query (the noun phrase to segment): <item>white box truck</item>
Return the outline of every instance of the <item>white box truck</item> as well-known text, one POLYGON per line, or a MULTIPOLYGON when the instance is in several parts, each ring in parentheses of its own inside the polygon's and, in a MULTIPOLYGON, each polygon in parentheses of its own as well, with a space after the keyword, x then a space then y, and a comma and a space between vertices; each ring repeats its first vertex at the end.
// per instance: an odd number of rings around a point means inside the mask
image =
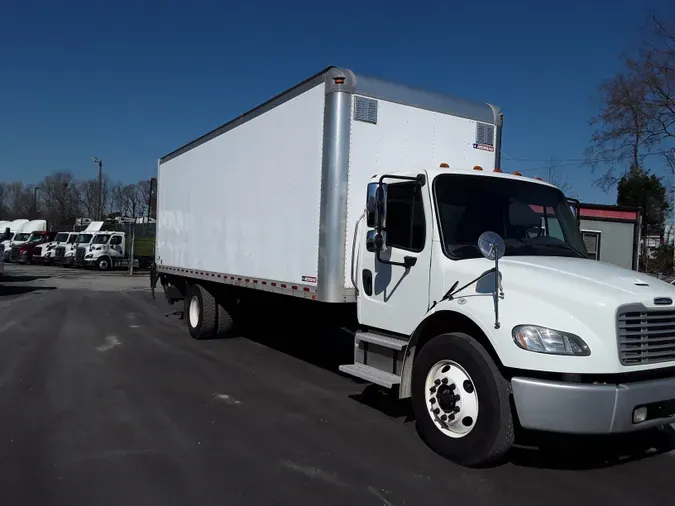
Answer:
MULTIPOLYGON (((156 267, 152 275, 153 288, 159 280, 170 303, 182 301, 189 334, 197 340, 230 333, 236 320, 235 301, 257 302, 260 292, 311 299, 317 307, 354 315, 354 361, 339 367, 343 372, 392 390, 399 398, 411 398, 419 433, 435 451, 462 465, 481 466, 501 458, 514 442, 514 426, 566 434, 611 434, 664 426, 675 421, 675 288, 653 277, 589 259, 571 203, 558 188, 538 180, 500 171, 502 116, 498 107, 428 92, 330 67, 265 103, 158 160, 156 267)), ((275 309, 267 300, 258 305, 261 319, 275 309)))

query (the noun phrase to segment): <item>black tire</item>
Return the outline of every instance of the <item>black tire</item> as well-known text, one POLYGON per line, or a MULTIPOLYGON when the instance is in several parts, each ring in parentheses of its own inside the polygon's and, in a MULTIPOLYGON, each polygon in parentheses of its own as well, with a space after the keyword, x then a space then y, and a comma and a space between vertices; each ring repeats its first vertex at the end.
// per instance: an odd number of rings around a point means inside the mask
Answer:
POLYGON ((186 294, 184 310, 189 332, 192 337, 197 340, 206 340, 216 337, 217 331, 217 304, 214 297, 205 289, 200 285, 196 284, 189 287, 186 294), (193 318, 190 313, 193 300, 195 301, 196 313, 197 317, 193 318))
POLYGON ((217 328, 216 332, 219 337, 228 337, 232 335, 234 331, 235 325, 235 321, 233 317, 231 312, 222 305, 224 304, 217 304, 217 328))
POLYGON ((98 270, 105 271, 109 270, 112 266, 111 264, 111 260, 107 257, 102 257, 97 261, 96 266, 98 270))
POLYGON ((423 439, 434 451, 458 464, 470 467, 482 467, 497 463, 506 453, 514 443, 514 427, 509 398, 508 386, 491 357, 481 344, 465 333, 448 333, 437 336, 427 343, 420 351, 414 362, 412 376, 412 401, 418 432, 423 439), (471 432, 460 438, 454 438, 447 436, 436 426, 426 406, 425 391, 425 383, 428 372, 435 364, 444 359, 452 360, 463 367, 470 376, 474 383, 479 404, 479 414, 475 425, 471 432))

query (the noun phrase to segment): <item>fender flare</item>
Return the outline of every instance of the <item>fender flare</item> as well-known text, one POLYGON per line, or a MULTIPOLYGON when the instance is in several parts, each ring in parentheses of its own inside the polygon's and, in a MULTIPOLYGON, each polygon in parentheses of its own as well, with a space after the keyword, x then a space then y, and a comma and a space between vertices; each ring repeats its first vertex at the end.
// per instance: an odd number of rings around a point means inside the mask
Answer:
POLYGON ((486 326, 472 315, 449 307, 446 303, 439 308, 435 308, 436 310, 427 314, 410 336, 401 367, 401 379, 398 396, 402 399, 411 397, 411 386, 412 372, 418 346, 423 346, 431 338, 424 332, 430 327, 444 320, 453 320, 458 328, 448 328, 447 331, 464 331, 471 334, 478 332, 482 335, 481 344, 487 347, 487 351, 496 359, 498 367, 502 366, 494 348, 489 338, 486 326), (424 335, 424 340, 420 340, 424 335))

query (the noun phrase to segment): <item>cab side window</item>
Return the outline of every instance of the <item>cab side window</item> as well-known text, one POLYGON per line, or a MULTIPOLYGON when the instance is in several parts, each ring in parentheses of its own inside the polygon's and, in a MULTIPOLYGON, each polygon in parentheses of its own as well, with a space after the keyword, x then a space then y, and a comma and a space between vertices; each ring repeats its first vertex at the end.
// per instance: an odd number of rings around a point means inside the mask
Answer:
POLYGON ((120 236, 113 236, 110 241, 110 245, 120 245, 122 242, 122 237, 120 236))
POLYGON ((425 241, 426 227, 421 189, 417 183, 392 183, 387 185, 387 197, 386 240, 387 246, 415 252, 421 251, 424 247, 425 241))

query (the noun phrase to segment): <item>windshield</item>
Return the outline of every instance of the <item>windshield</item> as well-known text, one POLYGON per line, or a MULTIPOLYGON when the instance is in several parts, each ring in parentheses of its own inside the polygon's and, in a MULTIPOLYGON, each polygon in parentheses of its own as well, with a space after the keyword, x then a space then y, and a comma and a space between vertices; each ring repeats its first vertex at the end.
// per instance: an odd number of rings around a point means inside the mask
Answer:
POLYGON ((80 234, 77 239, 77 243, 88 243, 90 242, 92 238, 92 234, 80 234))
POLYGON ((453 259, 478 258, 482 256, 477 245, 479 235, 486 231, 494 231, 503 237, 506 247, 505 256, 566 256, 587 258, 588 254, 579 231, 578 224, 562 192, 555 188, 525 181, 487 177, 463 175, 441 175, 434 182, 434 192, 440 219, 441 238, 446 254, 453 259))
POLYGON ((60 233, 58 234, 57 234, 54 240, 54 242, 64 242, 67 240, 68 236, 68 234, 66 233, 60 233))
POLYGON ((43 235, 41 234, 33 234, 29 237, 31 238, 28 240, 29 243, 38 242, 42 240, 43 239, 43 235))
POLYGON ((96 235, 93 240, 93 244, 106 244, 108 241, 110 237, 109 235, 96 235))
POLYGON ((16 241, 26 241, 30 235, 29 233, 17 233, 14 239, 16 241))

